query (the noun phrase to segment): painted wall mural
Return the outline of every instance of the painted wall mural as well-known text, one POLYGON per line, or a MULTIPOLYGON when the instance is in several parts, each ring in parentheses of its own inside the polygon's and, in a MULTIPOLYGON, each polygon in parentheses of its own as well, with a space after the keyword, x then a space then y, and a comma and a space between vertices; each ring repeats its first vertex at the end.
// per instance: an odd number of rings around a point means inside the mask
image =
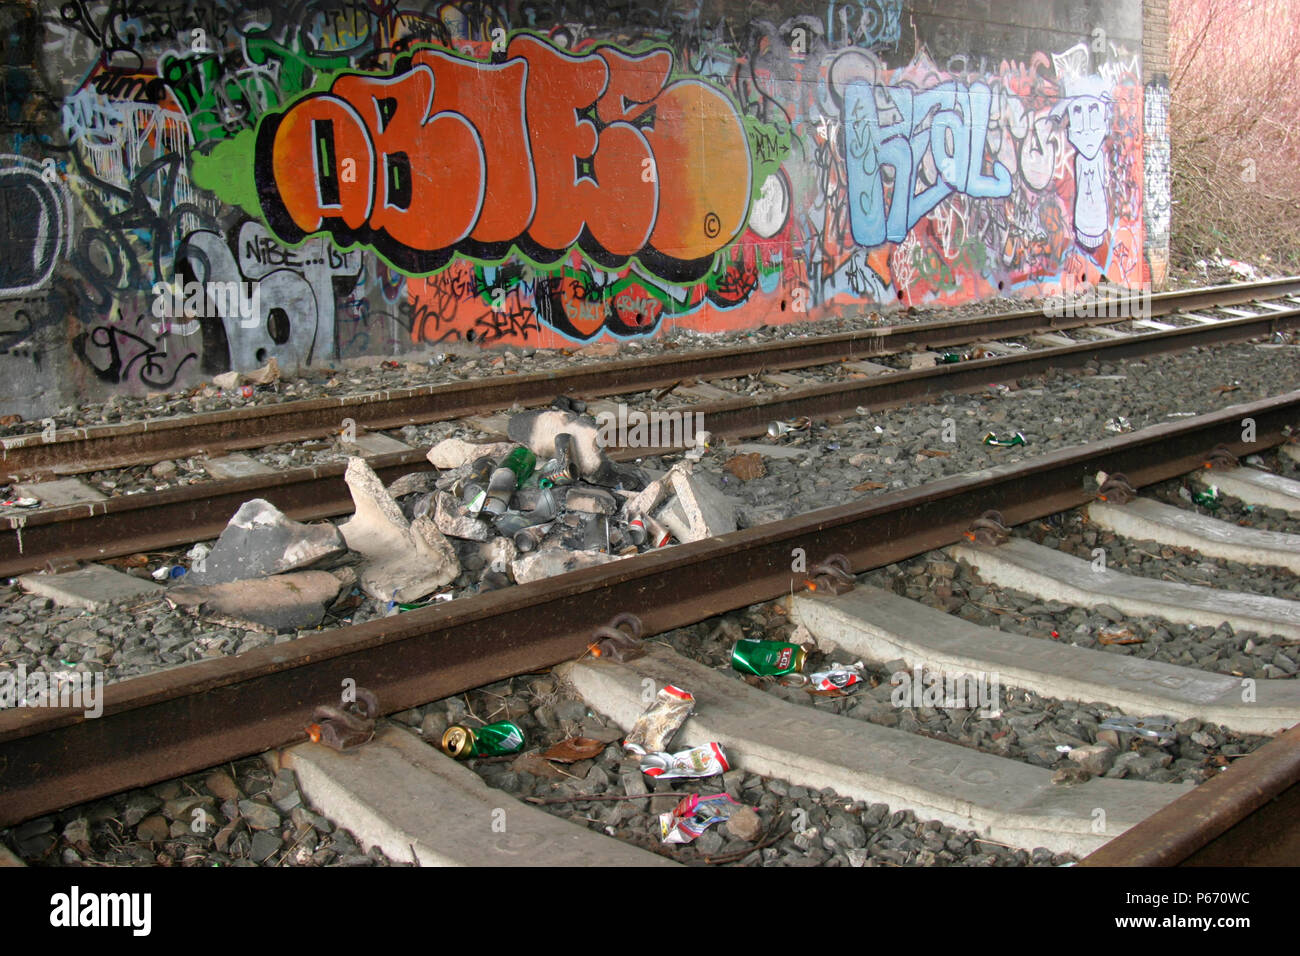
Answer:
POLYGON ((1167 90, 1143 79, 1139 36, 1126 40, 1099 3, 1102 32, 1054 23, 1040 5, 1024 4, 1033 49, 1009 49, 1006 35, 903 0, 837 0, 822 8, 770 4, 759 17, 734 2, 611 0, 603 4, 308 0, 263 5, 225 0, 0 0, 6 109, 0 133, 0 195, 7 254, 0 270, 0 371, 16 384, 0 403, 48 407, 57 397, 183 387, 230 368, 309 366, 356 355, 393 355, 449 341, 553 347, 657 335, 674 326, 713 331, 819 318, 839 312, 1055 293, 1064 281, 1138 285, 1164 275, 1155 254, 1168 232, 1167 90), (237 283, 259 306, 255 317, 199 299, 176 314, 157 310, 157 290, 192 283, 237 283))

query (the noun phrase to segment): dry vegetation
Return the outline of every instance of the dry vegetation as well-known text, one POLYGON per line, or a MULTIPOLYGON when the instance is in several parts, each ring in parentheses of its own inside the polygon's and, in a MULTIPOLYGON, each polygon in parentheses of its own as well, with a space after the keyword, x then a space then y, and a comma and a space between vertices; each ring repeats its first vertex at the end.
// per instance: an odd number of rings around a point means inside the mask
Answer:
POLYGON ((1184 265, 1222 250, 1223 254, 1267 267, 1270 272, 1300 270, 1300 135, 1295 128, 1300 105, 1300 0, 1170 0, 1170 120, 1173 214, 1170 257, 1184 265))

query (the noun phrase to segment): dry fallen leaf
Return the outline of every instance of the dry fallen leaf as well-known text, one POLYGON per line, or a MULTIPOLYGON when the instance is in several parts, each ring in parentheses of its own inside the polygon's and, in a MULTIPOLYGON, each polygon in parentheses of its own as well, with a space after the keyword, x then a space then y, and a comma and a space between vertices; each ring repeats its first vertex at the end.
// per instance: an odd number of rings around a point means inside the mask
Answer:
POLYGON ((724 465, 726 469, 742 481, 747 481, 762 477, 767 474, 761 455, 757 453, 738 455, 727 460, 724 465))
POLYGON ((554 745, 542 754, 545 759, 563 763, 573 763, 580 760, 593 758, 604 751, 606 744, 600 741, 584 737, 573 737, 554 745))
POLYGON ((863 491, 885 489, 886 485, 882 483, 871 481, 867 481, 853 487, 853 491, 863 491))

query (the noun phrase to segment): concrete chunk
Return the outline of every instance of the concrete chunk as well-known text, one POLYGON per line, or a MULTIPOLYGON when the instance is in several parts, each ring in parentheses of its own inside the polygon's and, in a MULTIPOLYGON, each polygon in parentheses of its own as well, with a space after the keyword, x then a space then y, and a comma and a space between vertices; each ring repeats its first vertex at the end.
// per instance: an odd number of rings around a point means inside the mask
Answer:
POLYGON ((19 576, 18 582, 28 592, 54 600, 59 606, 78 607, 98 611, 114 604, 161 596, 163 588, 154 582, 135 577, 102 565, 92 564, 73 571, 56 574, 37 573, 19 576))
POLYGON ((204 562, 203 570, 194 569, 185 583, 195 585, 212 585, 257 578, 306 568, 322 560, 344 554, 346 550, 343 537, 334 525, 327 523, 308 525, 289 519, 268 501, 259 498, 245 502, 233 516, 204 562))
POLYGON ((372 457, 411 450, 409 446, 398 440, 379 432, 370 432, 358 435, 354 442, 344 442, 345 449, 354 454, 360 454, 372 457))
POLYGON ((778 778, 813 790, 829 787, 845 798, 890 804, 891 810, 910 809, 922 817, 977 832, 988 838, 1024 848, 1046 847, 1055 852, 1088 853, 1185 793, 1191 786, 1096 778, 1076 786, 1053 785, 1051 771, 1022 762, 786 702, 742 683, 736 676, 705 667, 653 642, 646 644, 647 656, 624 664, 588 659, 563 665, 555 670, 580 693, 588 705, 627 729, 643 711, 642 686, 647 677, 659 687, 668 682, 691 690, 697 706, 678 734, 676 747, 698 746, 715 740, 723 745, 734 768, 778 778), (1104 819, 1103 833, 1094 829, 1104 819))
POLYGON ((415 601, 450 582, 460 573, 459 563, 451 546, 432 520, 425 515, 410 524, 371 468, 361 458, 350 458, 344 477, 354 500, 355 514, 339 528, 349 548, 362 554, 368 560, 360 573, 360 586, 368 594, 381 601, 415 601))
POLYGON ((318 744, 302 744, 281 752, 281 766, 294 770, 301 790, 313 806, 356 836, 363 847, 379 846, 390 859, 427 866, 673 866, 673 861, 563 820, 489 787, 477 774, 423 742, 409 731, 390 725, 380 730, 374 740, 352 753, 339 753, 318 744))
POLYGON ((493 443, 477 444, 468 442, 458 438, 448 438, 440 442, 429 450, 426 456, 429 461, 439 469, 454 469, 470 463, 486 455, 496 461, 506 456, 514 446, 509 443, 493 443))
POLYGON ((256 580, 244 580, 208 586, 182 585, 169 589, 165 597, 173 607, 185 608, 208 620, 225 625, 279 632, 315 627, 323 620, 326 607, 338 594, 341 584, 339 577, 324 571, 302 571, 256 580))
POLYGON ((730 499, 708 486, 701 478, 677 471, 670 476, 676 497, 658 516, 658 520, 666 526, 678 540, 684 543, 702 540, 737 530, 735 506, 730 499))
POLYGON ((438 529, 445 535, 466 540, 487 541, 494 536, 494 531, 484 522, 468 514, 459 502, 451 495, 443 491, 438 491, 435 499, 434 522, 438 529))
POLYGON ((1242 680, 1232 676, 1029 637, 980 626, 887 591, 859 584, 853 591, 837 596, 797 594, 792 603, 792 617, 821 641, 832 641, 850 655, 877 662, 892 662, 891 670, 909 670, 916 666, 951 675, 997 673, 1001 685, 1023 688, 1051 697, 1084 702, 1105 701, 1131 715, 1164 714, 1180 719, 1194 718, 1222 725, 1241 733, 1272 734, 1300 722, 1300 683, 1294 680, 1256 680, 1256 695, 1249 703, 1242 700, 1242 680))
POLYGON ((620 558, 599 551, 581 550, 572 551, 565 548, 549 548, 513 559, 511 567, 515 581, 519 584, 523 584, 545 579, 561 574, 609 563, 620 558))

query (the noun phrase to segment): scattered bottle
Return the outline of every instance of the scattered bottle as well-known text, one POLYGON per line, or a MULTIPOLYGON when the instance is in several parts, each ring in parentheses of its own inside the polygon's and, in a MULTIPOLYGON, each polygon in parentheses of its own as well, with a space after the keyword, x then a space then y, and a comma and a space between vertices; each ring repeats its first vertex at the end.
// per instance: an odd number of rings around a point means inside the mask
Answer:
POLYGON ((987 446, 998 447, 1011 447, 1019 445, 1022 446, 1027 444, 1025 437, 1022 432, 1017 432, 1009 438, 1000 440, 994 432, 990 432, 985 434, 982 440, 983 444, 987 446))

